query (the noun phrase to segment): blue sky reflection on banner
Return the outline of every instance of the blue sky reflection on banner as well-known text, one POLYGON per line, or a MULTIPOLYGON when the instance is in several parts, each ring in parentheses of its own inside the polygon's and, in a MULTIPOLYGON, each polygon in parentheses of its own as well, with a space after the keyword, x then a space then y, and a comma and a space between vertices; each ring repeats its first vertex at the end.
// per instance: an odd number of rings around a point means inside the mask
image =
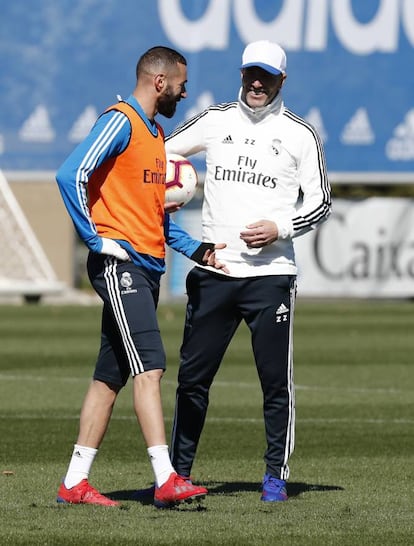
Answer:
POLYGON ((168 134, 177 124, 211 103, 235 100, 240 84, 239 68, 242 49, 249 41, 265 38, 277 41, 286 49, 288 57, 288 77, 284 91, 286 105, 316 126, 324 140, 329 171, 402 173, 414 172, 414 0, 232 0, 83 0, 21 0, 3 5, 0 23, 0 89, 2 100, 0 116, 0 168, 7 170, 55 170, 90 128, 99 113, 107 106, 116 102, 116 94, 127 97, 135 85, 135 65, 140 54, 153 45, 166 45, 176 48, 187 57, 189 68, 188 98, 179 104, 176 117, 172 120, 158 117, 168 134))

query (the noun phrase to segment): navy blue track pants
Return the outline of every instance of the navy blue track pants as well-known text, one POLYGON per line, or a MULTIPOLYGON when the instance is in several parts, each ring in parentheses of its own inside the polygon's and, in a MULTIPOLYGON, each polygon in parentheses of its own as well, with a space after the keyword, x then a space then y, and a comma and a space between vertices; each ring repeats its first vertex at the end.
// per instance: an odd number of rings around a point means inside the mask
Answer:
POLYGON ((181 347, 176 404, 172 434, 171 451, 172 462, 177 472, 185 476, 190 475, 198 444, 206 417, 209 400, 209 390, 227 348, 240 322, 244 320, 250 330, 254 358, 263 394, 264 421, 267 444, 264 458, 267 472, 277 478, 285 479, 289 477, 288 459, 294 449, 294 434, 295 412, 293 376, 293 353, 292 349, 294 305, 296 294, 296 276, 284 275, 243 278, 233 278, 194 267, 187 276, 187 291, 188 299, 183 342, 181 347))

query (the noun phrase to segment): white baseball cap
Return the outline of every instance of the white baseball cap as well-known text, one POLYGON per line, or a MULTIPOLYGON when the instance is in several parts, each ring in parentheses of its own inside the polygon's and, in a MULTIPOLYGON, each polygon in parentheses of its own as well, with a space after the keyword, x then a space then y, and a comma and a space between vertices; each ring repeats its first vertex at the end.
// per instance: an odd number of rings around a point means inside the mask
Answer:
POLYGON ((242 57, 242 62, 241 69, 253 66, 257 66, 274 75, 284 74, 286 70, 286 56, 285 52, 278 44, 265 40, 260 40, 248 44, 245 48, 242 57))

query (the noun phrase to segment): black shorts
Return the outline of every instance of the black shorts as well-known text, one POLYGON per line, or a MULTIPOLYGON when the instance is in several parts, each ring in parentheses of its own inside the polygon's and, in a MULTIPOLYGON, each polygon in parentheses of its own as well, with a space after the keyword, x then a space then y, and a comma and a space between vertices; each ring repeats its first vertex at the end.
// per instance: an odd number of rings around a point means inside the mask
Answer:
POLYGON ((159 295, 159 283, 155 281, 142 269, 130 262, 122 262, 111 256, 106 256, 90 252, 87 265, 90 282, 103 301, 101 336, 101 345, 94 374, 94 379, 124 387, 130 374, 134 376, 149 370, 159 369, 166 370, 166 357, 160 334, 156 313, 159 295))

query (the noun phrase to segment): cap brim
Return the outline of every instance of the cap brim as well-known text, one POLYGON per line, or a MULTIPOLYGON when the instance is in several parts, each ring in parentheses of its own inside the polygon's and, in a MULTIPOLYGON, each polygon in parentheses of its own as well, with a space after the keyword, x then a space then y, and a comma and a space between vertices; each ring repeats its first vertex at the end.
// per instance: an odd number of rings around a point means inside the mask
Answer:
POLYGON ((252 67, 254 66, 259 67, 272 74, 273 75, 279 75, 283 72, 271 66, 264 63, 258 62, 251 62, 249 63, 243 64, 241 67, 242 69, 252 67))

